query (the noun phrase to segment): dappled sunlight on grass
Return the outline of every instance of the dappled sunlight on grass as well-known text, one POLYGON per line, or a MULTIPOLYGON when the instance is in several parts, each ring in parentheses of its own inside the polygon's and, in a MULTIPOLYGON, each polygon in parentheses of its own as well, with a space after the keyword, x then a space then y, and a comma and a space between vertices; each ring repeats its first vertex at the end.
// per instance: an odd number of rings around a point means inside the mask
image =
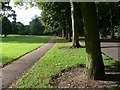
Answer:
MULTIPOLYGON (((52 88, 52 86, 50 86, 49 82, 53 76, 54 77, 57 74, 62 70, 65 70, 71 68, 69 67, 73 67, 81 65, 85 65, 86 61, 86 57, 85 48, 73 49, 60 49, 60 47, 66 47, 71 46, 71 42, 66 42, 66 40, 59 38, 58 38, 57 42, 50 51, 48 51, 42 59, 37 62, 36 63, 33 67, 14 84, 10 87, 15 88, 52 88), (63 42, 65 43, 62 43, 63 42)), ((116 61, 113 61, 109 58, 111 62, 110 63, 109 61, 109 65, 113 64, 111 63, 116 61)), ((103 58, 106 59, 106 58, 103 54, 103 58)), ((107 65, 108 63, 105 62, 104 64, 107 65)), ((84 46, 84 43, 83 44, 84 46)))

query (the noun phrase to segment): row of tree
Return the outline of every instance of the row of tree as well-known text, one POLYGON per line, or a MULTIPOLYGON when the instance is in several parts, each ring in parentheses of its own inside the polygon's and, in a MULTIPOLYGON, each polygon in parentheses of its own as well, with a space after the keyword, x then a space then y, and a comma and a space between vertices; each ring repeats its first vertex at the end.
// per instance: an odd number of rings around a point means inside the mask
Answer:
POLYGON ((11 22, 8 18, 4 16, 0 16, 0 20, 2 27, 2 31, 1 29, 0 34, 5 36, 5 38, 8 34, 12 34, 27 35, 39 35, 44 34, 44 27, 41 23, 39 19, 40 18, 36 18, 31 21, 29 25, 25 25, 20 22, 13 21, 11 22))
MULTIPOLYGON (((85 37, 86 55, 87 53, 86 67, 85 74, 89 77, 87 78, 96 79, 100 79, 104 78, 105 74, 104 70, 104 66, 101 53, 99 37, 99 33, 106 35, 106 33, 109 34, 109 33, 111 34, 111 38, 114 38, 115 27, 118 26, 119 26, 120 18, 120 13, 119 2, 107 3, 93 3, 95 2, 83 3, 74 2, 70 1, 72 2, 67 2, 62 3, 58 2, 43 2, 45 3, 40 2, 36 2, 37 5, 42 11, 41 17, 42 23, 43 24, 45 28, 45 32, 53 32, 60 36, 65 37, 69 40, 67 41, 72 41, 72 48, 78 48, 82 46, 79 43, 78 37, 84 33, 85 37), (71 38, 72 36, 72 40, 71 38)), ((40 25, 37 22, 36 26, 40 25)))
POLYGON ((37 2, 38 7, 42 10, 41 19, 46 31, 48 30, 54 32, 58 35, 64 37, 70 41, 72 36, 72 48, 78 48, 82 46, 79 43, 78 37, 84 33, 85 37, 86 50, 87 56, 86 69, 85 71, 88 78, 93 79, 100 79, 104 78, 105 74, 104 70, 104 66, 101 53, 100 42, 99 37, 99 33, 103 35, 104 36, 108 34, 112 35, 111 36, 111 38, 115 38, 114 31, 115 33, 115 27, 120 25, 120 11, 119 2, 107 3, 109 2, 101 3, 96 3, 92 2, 88 3, 82 3, 74 2, 70 1, 72 2, 67 2, 62 3, 58 2, 47 2, 41 3, 43 2, 37 2))
MULTIPOLYGON (((68 2, 61 3, 59 2, 46 2, 40 3, 42 2, 37 2, 38 7, 42 10, 41 18, 42 22, 45 27, 45 31, 52 32, 56 32, 57 35, 64 37, 67 37, 65 38, 69 40, 67 41, 71 41, 71 35, 74 38, 72 47, 80 47, 79 43, 78 42, 78 36, 83 35, 84 30, 83 27, 82 16, 80 7, 81 7, 80 3, 72 3, 75 5, 73 5, 68 2), (76 29, 72 29, 72 26, 73 26, 76 29), (72 21, 75 23, 72 25, 72 21), (74 17, 74 21, 73 21, 73 17, 74 17)), ((98 19, 99 27, 99 32, 102 38, 108 35, 111 35, 111 38, 115 38, 115 31, 118 31, 120 27, 120 8, 119 2, 114 2, 110 3, 107 2, 103 3, 96 3, 98 19)))
POLYGON ((9 6, 9 2, 0 2, 0 3, 2 7, 0 13, 0 20, 2 27, 1 31, 0 32, 0 33, 6 37, 8 34, 14 34, 27 35, 31 34, 32 35, 38 35, 43 34, 44 28, 45 27, 41 24, 40 17, 35 16, 32 20, 29 25, 25 25, 20 22, 16 22, 16 16, 17 16, 14 10, 13 11, 11 6, 9 6), (12 21, 9 20, 9 18, 12 18, 12 21))

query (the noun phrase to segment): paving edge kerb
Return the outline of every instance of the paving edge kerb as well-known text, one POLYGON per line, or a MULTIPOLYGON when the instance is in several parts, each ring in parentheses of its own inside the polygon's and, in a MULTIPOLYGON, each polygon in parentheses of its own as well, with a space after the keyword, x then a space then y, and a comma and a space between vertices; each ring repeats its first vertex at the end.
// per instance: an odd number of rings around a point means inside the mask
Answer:
POLYGON ((8 65, 0 69, 1 73, 0 71, 1 78, 0 76, 0 81, 2 81, 2 87, 0 87, 0 89, 4 89, 7 88, 14 82, 19 78, 30 68, 40 59, 44 56, 46 52, 52 48, 56 41, 55 37, 54 39, 53 37, 50 41, 39 48, 21 57, 15 61, 8 65))

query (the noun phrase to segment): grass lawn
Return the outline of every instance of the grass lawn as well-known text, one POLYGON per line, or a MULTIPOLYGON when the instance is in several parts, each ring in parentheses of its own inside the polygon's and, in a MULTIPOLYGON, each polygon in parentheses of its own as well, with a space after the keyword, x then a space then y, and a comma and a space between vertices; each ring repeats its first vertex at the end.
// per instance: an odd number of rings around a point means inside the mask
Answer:
MULTIPOLYGON (((85 48, 75 49, 70 49, 72 50, 68 49, 64 50, 65 49, 59 49, 59 48, 67 46, 69 46, 72 44, 70 43, 66 43, 66 40, 58 39, 57 42, 50 51, 48 51, 46 55, 40 60, 29 70, 28 71, 25 75, 21 76, 23 77, 21 78, 15 83, 10 87, 13 88, 51 88, 53 87, 49 85, 49 80, 59 72, 64 69, 68 69, 70 67, 76 66, 81 64, 85 64, 86 63, 85 60, 86 59, 85 48)), ((114 64, 116 62, 112 60, 111 59, 104 55, 103 54, 104 62, 105 66, 109 66, 114 64)))
POLYGON ((8 35, 7 39, 6 37, 5 39, 3 36, 2 41, 1 43, 0 41, 0 45, 2 45, 2 65, 0 66, 3 66, 7 64, 17 58, 23 55, 28 52, 29 52, 34 49, 38 47, 43 45, 44 43, 48 42, 51 38, 51 36, 41 36, 25 35, 8 35))

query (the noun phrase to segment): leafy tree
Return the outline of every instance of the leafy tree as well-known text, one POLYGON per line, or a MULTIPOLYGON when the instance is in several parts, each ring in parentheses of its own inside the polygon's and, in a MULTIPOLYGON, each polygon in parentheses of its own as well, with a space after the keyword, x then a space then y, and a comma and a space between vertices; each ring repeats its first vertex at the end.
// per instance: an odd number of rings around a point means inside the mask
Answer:
POLYGON ((18 30, 18 34, 23 35, 25 35, 24 24, 23 24, 20 22, 16 22, 16 23, 18 30))
POLYGON ((59 36, 66 36, 66 38, 68 38, 71 42, 71 19, 70 8, 70 4, 69 2, 67 3, 51 2, 46 2, 48 3, 37 3, 39 8, 43 10, 42 11, 41 18, 44 26, 48 28, 49 27, 50 29, 51 27, 54 33, 56 31, 57 32, 59 36), (66 33, 65 30, 69 31, 66 33))
POLYGON ((118 2, 109 2, 108 5, 109 3, 109 8, 110 20, 109 19, 110 23, 111 35, 111 39, 115 38, 115 25, 117 25, 118 24, 120 19, 119 14, 120 16, 119 12, 120 14, 119 7, 120 3, 118 2))
POLYGON ((111 34, 111 38, 112 38, 116 37, 114 36, 115 28, 118 24, 119 26, 120 16, 119 18, 120 12, 120 6, 119 8, 120 3, 118 2, 103 2, 105 3, 102 2, 97 4, 98 8, 98 12, 99 20, 100 33, 105 36, 109 34, 110 32, 111 34))
POLYGON ((13 11, 11 6, 9 6, 9 3, 11 2, 0 2, 1 10, 0 11, 0 15, 8 17, 11 17, 15 22, 16 20, 16 15, 14 9, 13 11))
POLYGON ((100 44, 99 37, 99 33, 97 21, 97 15, 96 10, 95 3, 91 2, 87 3, 81 3, 82 7, 83 18, 84 22, 85 38, 86 51, 87 55, 86 66, 86 74, 88 78, 93 79, 101 79, 103 78, 105 74, 104 70, 104 66, 102 58, 100 44))
POLYGON ((41 25, 40 18, 39 17, 35 17, 30 23, 30 34, 37 35, 43 34, 43 30, 44 32, 43 28, 44 30, 42 23, 41 25))
POLYGON ((7 36, 7 35, 11 33, 12 27, 11 23, 7 17, 3 16, 1 17, 2 23, 2 36, 3 34, 6 38, 7 36), (9 28, 8 29, 8 27, 9 27, 9 28))
POLYGON ((44 24, 45 28, 48 27, 52 27, 52 30, 57 31, 59 36, 65 37, 65 35, 67 40, 68 38, 68 41, 71 41, 71 32, 73 33, 74 39, 73 37, 73 42, 72 47, 80 47, 80 45, 78 39, 79 33, 78 35, 79 30, 78 32, 79 28, 80 30, 80 26, 81 22, 79 25, 78 21, 79 23, 81 19, 80 18, 80 14, 77 13, 80 12, 76 10, 80 10, 77 8, 80 8, 79 3, 75 3, 76 7, 75 5, 75 13, 72 14, 75 14, 76 19, 75 20, 76 29, 72 29, 72 25, 71 12, 71 6, 69 2, 64 3, 54 2, 48 2, 50 3, 46 2, 48 3, 38 3, 38 5, 42 11, 41 18, 42 16, 42 21, 44 24))
POLYGON ((19 29, 18 31, 18 29, 17 22, 13 21, 12 23, 11 21, 12 27, 11 35, 12 34, 18 34, 19 29))
POLYGON ((99 27, 100 31, 99 29, 101 36, 102 37, 106 37, 110 32, 109 26, 110 27, 109 17, 108 13, 109 9, 108 3, 99 2, 98 4, 97 2, 98 14, 98 19, 99 23, 98 21, 99 25, 98 23, 99 27), (104 8, 103 9, 103 7, 104 7, 104 8))

